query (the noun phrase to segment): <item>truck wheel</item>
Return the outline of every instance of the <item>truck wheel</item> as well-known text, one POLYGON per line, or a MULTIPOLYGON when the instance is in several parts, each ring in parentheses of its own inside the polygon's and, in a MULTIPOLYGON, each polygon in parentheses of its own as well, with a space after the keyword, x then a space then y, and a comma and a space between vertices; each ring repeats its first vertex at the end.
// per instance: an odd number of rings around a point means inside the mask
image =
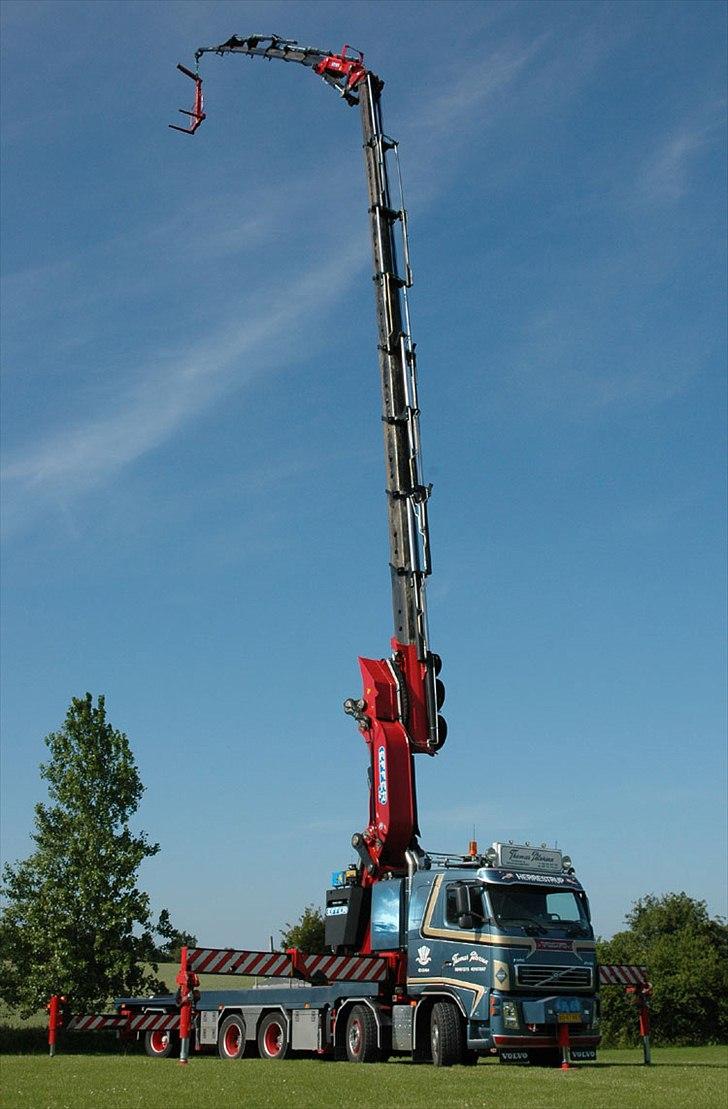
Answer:
POLYGON ((432 1058, 434 1066, 451 1066, 462 1062, 465 1048, 465 1040, 463 1026, 460 1014, 454 1003, 446 1001, 434 1003, 431 1018, 431 1040, 432 1058))
POLYGON ((285 1019, 281 1013, 273 1012, 264 1017, 260 1025, 257 1040, 261 1059, 279 1060, 284 1058, 288 1052, 288 1038, 285 1019))
POLYGON ((222 1059, 232 1060, 242 1058, 245 1052, 246 1044, 246 1027, 242 1016, 238 1014, 230 1014, 221 1024, 218 1035, 218 1053, 222 1059))
POLYGON ((377 1043, 377 1022, 372 1010, 366 1005, 358 1004, 353 1007, 347 1020, 346 1031, 346 1055, 349 1062, 366 1063, 377 1062, 381 1060, 381 1053, 377 1043))
POLYGON ((145 1051, 148 1056, 155 1058, 169 1058, 173 1053, 177 1044, 177 1038, 171 1031, 156 1031, 149 1031, 145 1034, 144 1045, 145 1051))

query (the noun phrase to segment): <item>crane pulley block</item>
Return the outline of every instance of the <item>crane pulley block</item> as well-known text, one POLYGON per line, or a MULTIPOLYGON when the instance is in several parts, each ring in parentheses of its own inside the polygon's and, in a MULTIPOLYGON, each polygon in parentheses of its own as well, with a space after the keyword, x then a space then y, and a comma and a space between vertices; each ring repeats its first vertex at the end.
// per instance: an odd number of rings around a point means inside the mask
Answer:
POLYGON ((315 72, 326 79, 330 77, 339 88, 343 97, 350 93, 366 77, 366 70, 364 66, 364 56, 362 52, 354 50, 346 44, 339 55, 333 54, 328 54, 313 67, 315 72))

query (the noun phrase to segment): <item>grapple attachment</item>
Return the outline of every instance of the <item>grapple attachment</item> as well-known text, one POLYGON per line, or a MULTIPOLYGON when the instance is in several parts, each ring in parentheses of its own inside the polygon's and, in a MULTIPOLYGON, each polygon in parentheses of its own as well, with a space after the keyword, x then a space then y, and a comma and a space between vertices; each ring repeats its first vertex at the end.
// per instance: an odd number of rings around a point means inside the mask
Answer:
POLYGON ((177 69, 195 82, 195 93, 194 102, 192 110, 179 109, 179 112, 189 117, 192 124, 188 127, 183 127, 173 124, 167 125, 171 128, 189 134, 194 134, 197 129, 206 117, 203 108, 202 79, 199 75, 181 64, 177 64, 177 69))

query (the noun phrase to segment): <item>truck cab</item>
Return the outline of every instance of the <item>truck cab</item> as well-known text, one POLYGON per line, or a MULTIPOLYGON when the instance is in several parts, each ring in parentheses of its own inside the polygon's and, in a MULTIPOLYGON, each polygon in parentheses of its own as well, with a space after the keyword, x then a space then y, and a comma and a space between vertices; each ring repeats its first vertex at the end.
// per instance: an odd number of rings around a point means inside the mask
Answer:
POLYGON ((496 843, 483 857, 471 861, 431 857, 411 876, 407 912, 407 993, 418 1001, 413 1039, 427 1036, 427 1013, 438 999, 453 1002, 462 1017, 467 1050, 476 1053, 497 1052, 503 1062, 531 1063, 559 1061, 559 1025, 568 1025, 571 1056, 575 1059, 594 1059, 599 1040, 596 955, 587 897, 567 857, 557 850, 496 843))

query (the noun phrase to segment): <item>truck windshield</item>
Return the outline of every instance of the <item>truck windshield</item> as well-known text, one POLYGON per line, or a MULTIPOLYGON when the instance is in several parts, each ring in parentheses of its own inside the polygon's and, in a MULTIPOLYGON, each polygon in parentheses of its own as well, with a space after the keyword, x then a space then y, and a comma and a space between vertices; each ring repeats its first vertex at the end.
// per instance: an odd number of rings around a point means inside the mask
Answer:
POLYGON ((584 899, 573 891, 537 889, 527 886, 490 887, 488 893, 497 924, 501 927, 518 924, 529 930, 540 932, 558 928, 576 934, 589 934, 590 928, 584 899))

